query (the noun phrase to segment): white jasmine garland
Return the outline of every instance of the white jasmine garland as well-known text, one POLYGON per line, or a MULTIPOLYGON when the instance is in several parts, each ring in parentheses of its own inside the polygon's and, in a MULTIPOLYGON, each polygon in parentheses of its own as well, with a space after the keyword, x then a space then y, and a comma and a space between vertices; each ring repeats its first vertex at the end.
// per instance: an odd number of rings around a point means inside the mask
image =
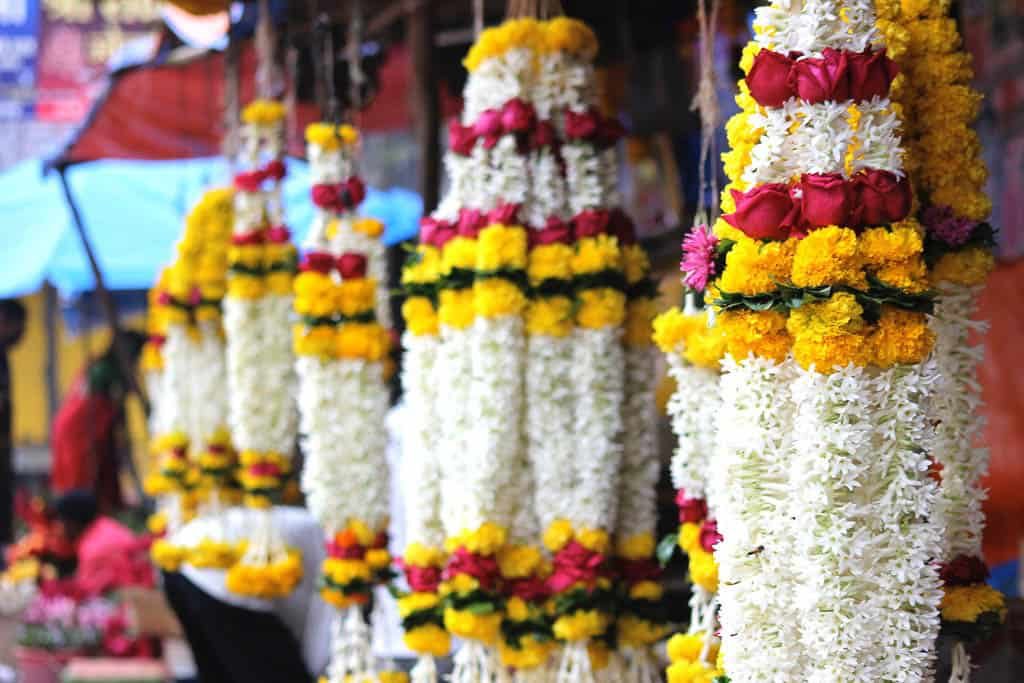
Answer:
POLYGON ((601 155, 595 147, 588 143, 568 141, 561 150, 565 165, 565 173, 570 212, 573 216, 585 210, 603 206, 606 190, 606 180, 601 155))
POLYGON ((480 523, 478 515, 472 515, 471 510, 483 508, 484 503, 479 499, 491 497, 490 490, 479 485, 469 486, 466 469, 469 456, 468 435, 470 420, 471 381, 473 369, 469 331, 441 326, 441 339, 436 362, 436 384, 439 388, 437 403, 440 431, 438 449, 443 455, 441 459, 441 513, 446 535, 451 538, 464 530, 476 528, 480 523))
POLYGON ((475 178, 472 172, 475 167, 472 159, 449 150, 445 154, 443 159, 445 171, 448 181, 448 190, 433 214, 436 219, 452 222, 456 221, 458 217, 458 210, 469 203, 469 199, 474 191, 475 178))
POLYGON ((755 9, 758 42, 762 47, 775 50, 784 54, 795 51, 811 56, 819 56, 826 47, 860 52, 878 42, 879 35, 875 25, 875 14, 872 0, 856 0, 841 3, 834 0, 775 0, 771 5, 755 9))
POLYGON ((163 406, 163 388, 164 373, 163 369, 144 371, 143 381, 150 404, 150 411, 147 422, 147 427, 150 438, 167 432, 163 406))
POLYGON ((162 433, 176 433, 189 435, 191 403, 192 361, 193 345, 187 326, 181 323, 171 322, 167 326, 165 341, 162 350, 164 358, 164 368, 160 402, 162 414, 162 433))
POLYGON ((526 369, 526 432, 528 443, 527 450, 534 477, 535 503, 541 529, 547 529, 556 519, 569 519, 571 498, 567 493, 572 490, 574 479, 574 463, 570 454, 575 453, 573 391, 574 375, 573 340, 571 336, 562 338, 543 335, 531 335, 527 341, 528 346, 526 369))
POLYGON ((401 477, 405 514, 406 545, 416 543, 435 548, 443 547, 444 531, 440 516, 441 474, 441 453, 438 447, 440 424, 438 416, 438 386, 435 382, 435 364, 441 341, 434 335, 415 335, 407 331, 403 336, 404 353, 402 373, 406 420, 403 439, 401 477))
POLYGON ((717 416, 720 409, 719 382, 719 373, 710 369, 690 365, 677 352, 666 356, 669 366, 669 374, 676 382, 676 389, 670 398, 667 407, 673 431, 677 438, 676 446, 671 459, 670 471, 674 489, 685 490, 688 497, 708 499, 707 486, 715 443, 715 431, 717 416))
POLYGON ((293 307, 293 295, 268 294, 259 301, 263 328, 261 342, 264 348, 259 368, 260 378, 259 400, 264 404, 262 429, 263 451, 276 452, 288 457, 292 454, 296 440, 298 419, 295 402, 296 388, 291 328, 290 324, 293 307))
POLYGON ((938 286, 940 296, 930 323, 936 337, 933 357, 938 376, 934 394, 929 405, 929 421, 936 425, 933 457, 943 466, 938 498, 938 514, 946 527, 942 559, 948 562, 960 555, 980 557, 985 518, 982 506, 987 493, 981 482, 988 469, 988 449, 978 443, 985 422, 980 413, 982 405, 977 369, 983 355, 982 345, 968 343, 969 334, 983 335, 988 324, 974 319, 980 287, 966 288, 941 282, 938 286))
POLYGON ((722 362, 721 403, 717 425, 718 440, 709 482, 709 499, 714 501, 718 528, 724 539, 714 548, 719 570, 720 617, 725 669, 732 680, 742 683, 806 680, 808 657, 818 654, 805 652, 800 642, 800 618, 793 597, 803 570, 792 559, 794 536, 789 507, 792 417, 789 386, 794 364, 788 360, 782 364, 752 356, 738 362, 728 355, 722 362))
POLYGON ((622 465, 620 471, 618 523, 616 529, 619 539, 624 540, 640 534, 654 534, 657 520, 657 484, 661 470, 656 441, 658 418, 656 405, 655 348, 647 346, 625 349, 625 398, 623 406, 623 438, 622 465))
POLYGON ((198 452, 207 444, 217 431, 226 428, 228 405, 225 348, 219 321, 204 321, 197 324, 198 339, 192 343, 192 356, 191 363, 192 371, 189 401, 190 424, 189 435, 193 451, 198 452))
POLYGON ((261 363, 265 359, 261 345, 264 329, 261 313, 262 308, 259 300, 247 300, 227 296, 223 301, 224 325, 227 338, 227 380, 230 399, 228 417, 235 447, 240 451, 262 451, 264 441, 262 435, 263 394, 261 388, 263 384, 261 363))
POLYGON ((618 328, 608 327, 597 329, 576 328, 573 333, 575 370, 574 394, 575 418, 575 455, 576 465, 575 488, 572 494, 573 503, 569 518, 575 528, 613 529, 617 518, 618 480, 622 457, 622 412, 625 378, 624 373, 625 361, 618 328))

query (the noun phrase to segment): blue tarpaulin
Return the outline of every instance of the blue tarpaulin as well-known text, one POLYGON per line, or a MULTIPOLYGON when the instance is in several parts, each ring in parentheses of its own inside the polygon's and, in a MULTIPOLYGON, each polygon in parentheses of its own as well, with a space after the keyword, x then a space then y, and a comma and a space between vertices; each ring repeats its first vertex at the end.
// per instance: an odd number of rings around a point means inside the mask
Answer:
MULTIPOLYGON (((98 161, 70 166, 65 172, 108 286, 115 290, 142 289, 151 286, 159 269, 171 259, 174 243, 181 234, 186 213, 208 187, 229 182, 229 172, 223 159, 193 159, 170 161, 98 161)), ((56 172, 45 175, 42 161, 35 160, 21 163, 0 176, 0 212, 5 224, 0 232, 0 298, 31 294, 47 280, 68 297, 94 288, 91 270, 64 200, 56 172)), ((385 222, 384 242, 390 245, 415 237, 422 205, 418 194, 399 188, 383 191, 370 189, 360 212, 385 222)), ((312 220, 308 168, 303 161, 289 159, 284 191, 288 225, 300 244, 312 220)))

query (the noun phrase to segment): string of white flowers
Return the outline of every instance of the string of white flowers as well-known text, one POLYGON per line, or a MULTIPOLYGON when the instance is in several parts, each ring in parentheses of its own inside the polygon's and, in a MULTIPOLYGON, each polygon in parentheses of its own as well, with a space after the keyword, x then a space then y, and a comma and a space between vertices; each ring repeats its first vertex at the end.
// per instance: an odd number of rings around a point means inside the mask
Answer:
POLYGON ((900 142, 900 122, 889 100, 875 97, 872 101, 857 104, 860 115, 855 129, 851 124, 850 102, 829 102, 812 104, 792 98, 780 108, 770 108, 750 116, 750 127, 765 130, 758 142, 751 150, 751 160, 741 177, 749 185, 768 183, 788 183, 795 176, 806 173, 850 175, 866 169, 889 171, 902 176, 902 160, 900 142), (855 152, 847 169, 847 156, 854 144, 855 152))
POLYGON ((670 375, 676 383, 676 388, 669 400, 667 408, 676 442, 670 465, 673 488, 685 491, 688 497, 708 500, 707 487, 712 457, 715 447, 715 421, 720 408, 719 393, 719 373, 713 370, 688 364, 678 353, 666 354, 670 375))
POLYGON ((623 406, 623 453, 618 497, 620 501, 616 531, 620 541, 642 534, 654 534, 657 520, 657 484, 661 470, 656 441, 658 421, 656 405, 655 348, 647 346, 625 349, 625 400, 623 406))
POLYGON ((755 8, 755 26, 758 30, 757 39, 762 47, 775 50, 784 54, 795 51, 811 56, 818 56, 826 48, 843 49, 860 52, 878 42, 879 36, 875 23, 874 6, 872 0, 851 0, 840 3, 835 0, 776 0, 769 5, 755 8))
POLYGON ((194 346, 186 324, 177 322, 171 322, 167 324, 166 337, 162 351, 164 358, 164 368, 160 402, 163 410, 163 434, 178 433, 188 436, 190 421, 190 401, 192 374, 191 359, 194 346))
POLYGON ((720 617, 725 669, 733 681, 806 681, 807 654, 802 649, 799 636, 800 623, 794 601, 802 569, 791 560, 794 539, 787 497, 792 493, 788 485, 793 423, 789 387, 794 365, 790 359, 780 365, 768 359, 752 356, 738 362, 728 355, 722 362, 721 405, 716 426, 718 437, 709 483, 709 499, 715 502, 718 529, 724 539, 714 548, 719 570, 720 617))
POLYGON ((444 455, 441 459, 441 516, 446 535, 453 538, 464 530, 477 528, 483 520, 470 511, 482 509, 485 503, 478 499, 491 497, 490 489, 467 486, 466 473, 468 454, 469 409, 472 366, 469 334, 465 331, 442 325, 436 365, 436 385, 444 388, 438 391, 436 403, 440 430, 438 449, 444 455))
POLYGON ((964 287, 941 283, 937 287, 940 297, 930 322, 936 337, 933 358, 937 367, 938 379, 929 408, 929 421, 936 426, 933 455, 942 468, 938 502, 938 515, 946 527, 942 559, 948 562, 959 556, 980 557, 985 518, 982 506, 987 494, 980 481, 988 471, 988 449, 978 443, 984 424, 980 411, 982 403, 976 372, 983 355, 982 345, 969 343, 969 335, 983 335, 988 324, 974 319, 980 287, 964 287))
MULTIPOLYGON (((143 381, 150 404, 150 411, 147 421, 147 427, 150 437, 164 434, 167 430, 166 426, 167 422, 163 405, 163 386, 165 374, 164 368, 146 370, 143 375, 143 381)), ((165 351, 161 350, 160 354, 164 355, 165 351)))
POLYGON ((194 452, 198 452, 207 445, 215 434, 225 429, 227 424, 228 401, 226 376, 225 346, 219 320, 201 321, 197 324, 197 338, 192 346, 192 379, 190 399, 190 419, 189 438, 194 452))
POLYGON ((435 368, 440 342, 436 335, 415 335, 407 331, 403 336, 404 354, 403 358, 402 381, 405 405, 404 441, 401 474, 405 520, 406 545, 417 543, 429 548, 442 548, 444 540, 444 529, 440 518, 441 454, 438 448, 438 393, 435 381, 435 368))

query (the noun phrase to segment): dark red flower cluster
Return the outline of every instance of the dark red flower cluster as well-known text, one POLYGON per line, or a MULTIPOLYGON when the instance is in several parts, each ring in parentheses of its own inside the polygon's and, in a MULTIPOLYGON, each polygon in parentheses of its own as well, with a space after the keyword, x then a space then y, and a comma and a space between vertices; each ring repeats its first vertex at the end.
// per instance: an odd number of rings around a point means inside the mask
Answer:
POLYGON ((593 589, 598 578, 608 575, 609 569, 608 556, 588 549, 577 541, 572 540, 556 553, 553 559, 553 571, 547 580, 547 586, 549 591, 554 594, 562 593, 574 585, 583 584, 589 591, 593 589))
POLYGON ((407 564, 400 557, 397 561, 398 567, 402 570, 410 587, 414 592, 427 593, 436 593, 439 589, 442 578, 442 572, 440 568, 434 567, 425 567, 407 564))
POLYGON ((313 202, 317 207, 337 213, 353 210, 365 199, 366 191, 363 181, 357 176, 353 176, 342 182, 335 184, 324 183, 314 184, 311 190, 311 197, 313 202))
POLYGON ((656 581, 661 578, 663 571, 659 564, 653 558, 633 559, 619 558, 617 564, 617 573, 629 586, 644 581, 656 581))
POLYGON ((494 591, 498 585, 501 577, 498 562, 494 557, 475 554, 463 547, 459 547, 450 555, 443 573, 444 580, 450 580, 460 574, 467 575, 475 579, 484 591, 494 591))
POLYGON ((265 181, 270 180, 278 182, 285 177, 287 170, 283 161, 274 159, 268 162, 263 166, 254 170, 236 173, 234 180, 234 186, 239 190, 246 192, 258 192, 265 181))
POLYGON ((676 503, 679 510, 679 524, 692 523, 699 523, 707 517, 708 513, 708 507, 705 499, 701 498, 690 497, 684 489, 678 489, 676 497, 676 503))
POLYGON ((989 578, 989 571, 983 560, 976 556, 959 555, 950 562, 940 566, 940 577, 946 586, 959 586, 983 583, 989 578))
POLYGON ((305 254, 299 268, 302 272, 311 271, 327 274, 335 270, 345 279, 362 278, 366 276, 367 268, 367 259, 364 254, 356 252, 345 252, 336 258, 331 254, 326 252, 310 251, 305 254))
POLYGON ((868 170, 847 179, 838 174, 804 174, 799 182, 792 185, 781 183, 770 183, 757 186, 745 192, 732 190, 736 208, 734 212, 723 217, 729 224, 755 239, 785 239, 792 235, 798 236, 812 229, 829 225, 855 227, 884 225, 902 220, 909 214, 912 200, 912 190, 908 180, 889 171, 868 170))
POLYGON ((780 107, 789 99, 795 97, 812 104, 830 101, 840 102, 849 100, 864 101, 887 96, 893 80, 899 72, 895 62, 887 57, 884 50, 876 51, 868 50, 858 53, 825 48, 821 57, 802 58, 799 53, 784 54, 762 49, 755 58, 746 80, 753 98, 760 104, 767 107, 780 107))
POLYGON ((469 125, 462 125, 457 119, 449 122, 449 146, 454 153, 464 156, 470 155, 476 143, 480 141, 484 149, 492 149, 503 135, 516 135, 520 142, 536 147, 553 144, 554 140, 553 129, 549 123, 538 122, 535 110, 531 104, 519 98, 512 98, 499 109, 488 109, 480 113, 476 121, 469 125))
POLYGON ((588 142, 602 148, 607 148, 615 145, 625 134, 625 129, 619 119, 604 116, 593 107, 582 113, 567 110, 564 115, 565 133, 567 140, 574 141, 588 142))

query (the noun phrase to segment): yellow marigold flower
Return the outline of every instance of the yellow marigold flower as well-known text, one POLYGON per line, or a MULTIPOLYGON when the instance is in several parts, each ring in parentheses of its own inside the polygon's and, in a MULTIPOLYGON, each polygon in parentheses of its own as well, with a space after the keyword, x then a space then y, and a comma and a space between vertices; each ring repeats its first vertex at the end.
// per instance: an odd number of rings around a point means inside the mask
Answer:
POLYGON ((354 145, 359 140, 359 133, 355 128, 347 124, 337 125, 324 122, 316 122, 308 125, 305 131, 305 139, 308 144, 316 146, 326 151, 332 151, 344 146, 354 145))
POLYGON ((880 19, 876 22, 876 26, 885 38, 887 53, 890 57, 899 63, 908 51, 912 38, 909 30, 899 23, 888 19, 880 19))
POLYGON ((629 348, 643 348, 651 345, 652 325, 655 313, 655 307, 653 299, 643 297, 628 302, 627 306, 624 342, 629 348))
POLYGON ((477 271, 492 271, 506 269, 521 270, 526 268, 527 262, 527 234, 524 228, 517 226, 507 226, 499 224, 492 224, 480 231, 477 241, 476 258, 475 267, 477 271))
POLYGON ((862 288, 866 287, 866 280, 863 271, 863 264, 859 253, 856 233, 852 229, 829 226, 812 232, 797 244, 792 265, 792 281, 795 285, 803 287, 818 287, 828 285, 844 285, 862 288))
POLYGON ((539 550, 531 546, 520 546, 506 545, 498 551, 497 558, 502 577, 509 579, 517 579, 526 578, 535 573, 541 564, 542 558, 539 550))
POLYGON ((595 237, 584 238, 578 241, 576 249, 571 261, 572 272, 577 275, 597 273, 606 270, 619 269, 621 260, 621 250, 617 239, 613 236, 603 234, 595 237))
POLYGON ((1006 611, 1005 598, 999 591, 984 583, 965 586, 955 586, 945 588, 940 606, 942 618, 947 621, 973 623, 977 621, 982 614, 992 612, 999 614, 1001 620, 1005 619, 1006 611))
POLYGON ((639 244, 630 244, 622 248, 622 263, 623 269, 626 279, 629 284, 635 284, 643 279, 649 274, 651 267, 649 258, 645 249, 639 244))
POLYGON ((865 327, 862 319, 863 309, 852 293, 840 292, 832 295, 826 300, 807 303, 791 311, 786 330, 793 336, 811 337, 818 338, 833 334, 859 332, 865 327))
MULTIPOLYGON (((694 633, 677 633, 670 638, 666 646, 667 654, 671 662, 697 662, 704 647, 706 632, 699 631, 694 633)), ((719 642, 713 637, 709 645, 708 660, 713 661, 717 658, 719 651, 719 642)))
POLYGON ((381 548, 372 548, 366 551, 365 558, 370 567, 376 570, 382 569, 388 566, 391 561, 391 556, 387 549, 381 548))
POLYGON ((525 314, 526 332, 531 335, 543 335, 555 337, 564 337, 571 333, 573 328, 572 301, 567 297, 558 296, 535 299, 528 302, 525 314))
POLYGON ((437 657, 444 657, 450 652, 450 635, 443 629, 433 623, 410 630, 403 634, 403 642, 410 650, 419 654, 427 654, 437 657))
POLYGON ((471 270, 475 269, 477 244, 476 240, 465 237, 458 236, 446 243, 442 251, 441 273, 445 275, 450 274, 454 269, 471 270))
POLYGON ((653 622, 625 613, 618 618, 616 625, 619 642, 628 647, 642 647, 650 645, 662 639, 668 632, 667 625, 653 622))
POLYGON ((432 609, 440 604, 440 598, 437 594, 431 593, 411 593, 397 599, 397 602, 400 615, 403 619, 416 612, 432 609))
POLYGON ((572 275, 571 265, 573 256, 573 250, 571 246, 559 243, 539 245, 529 251, 527 273, 531 284, 538 285, 548 279, 554 279, 569 280, 572 275))
POLYGON ((150 549, 150 556, 154 563, 166 572, 177 572, 183 562, 187 559, 188 551, 187 549, 173 544, 165 539, 157 539, 152 545, 150 549))
POLYGON ((488 556, 493 555, 505 544, 507 537, 507 532, 505 528, 492 522, 486 522, 477 529, 463 534, 460 539, 461 544, 471 553, 488 556))
POLYGON ((433 305, 427 297, 409 297, 402 303, 402 314, 408 330, 415 336, 438 335, 438 317, 433 305))
POLYGON ((900 0, 876 0, 875 7, 876 17, 883 19, 895 19, 899 17, 901 8, 900 0))
POLYGON ((608 552, 610 545, 610 538, 608 532, 602 529, 590 528, 581 528, 576 531, 575 538, 582 546, 594 552, 604 554, 608 552))
POLYGON ((539 668, 547 662, 553 648, 554 644, 548 641, 539 641, 531 635, 520 637, 518 647, 513 647, 502 641, 497 644, 502 665, 520 670, 530 670, 539 668))
POLYGON ((342 358, 358 358, 373 361, 379 361, 385 356, 388 350, 388 340, 386 331, 377 323, 348 323, 338 326, 335 335, 337 355, 342 358))
POLYGON ((422 284, 435 282, 440 278, 442 266, 441 257, 441 251, 436 247, 421 244, 416 247, 415 253, 417 257, 415 263, 405 266, 402 271, 401 280, 403 284, 422 284))
POLYGON ((621 325, 625 316, 625 295, 620 291, 609 288, 583 290, 579 295, 578 301, 579 305, 576 316, 576 320, 579 326, 590 329, 596 329, 621 325))
POLYGON ((668 683, 713 683, 717 677, 722 676, 723 672, 696 661, 690 662, 679 662, 671 664, 667 670, 668 683))
POLYGON ((876 267, 884 264, 902 262, 920 255, 923 247, 922 235, 923 231, 916 220, 907 220, 893 226, 892 230, 885 228, 872 228, 864 231, 859 237, 858 248, 865 265, 869 267, 876 267))
POLYGON ((264 280, 265 291, 269 294, 279 296, 286 296, 291 294, 292 288, 293 273, 286 271, 272 271, 267 274, 264 280))
POLYGON ((740 67, 744 74, 749 74, 750 69, 752 66, 755 58, 760 51, 760 45, 755 41, 751 40, 744 46, 739 64, 740 67))
POLYGON ((871 361, 871 353, 866 332, 852 333, 839 332, 820 336, 799 336, 794 338, 793 349, 794 359, 805 369, 814 369, 822 373, 831 372, 833 368, 845 367, 851 364, 862 367, 871 361))
POLYGON ((403 671, 379 671, 377 674, 378 683, 409 683, 409 675, 403 671))
POLYGON ((229 280, 228 285, 227 295, 236 299, 252 301, 261 298, 265 292, 265 285, 263 279, 257 276, 241 275, 235 275, 229 280))
POLYGON ((274 100, 262 99, 257 99, 246 105, 241 114, 242 121, 247 124, 260 125, 269 125, 277 123, 283 120, 285 113, 285 109, 283 103, 274 100))
POLYGON ((955 214, 974 220, 979 221, 987 219, 991 213, 992 205, 991 201, 982 190, 971 187, 963 187, 959 185, 946 185, 935 190, 932 194, 932 201, 938 205, 946 205, 953 209, 955 214))
POLYGON ((140 366, 143 372, 157 372, 162 370, 164 366, 163 356, 160 350, 156 345, 147 342, 144 346, 142 355, 140 361, 140 366))
POLYGON ((723 311, 717 318, 717 322, 726 337, 726 346, 728 353, 738 360, 746 358, 749 354, 774 360, 780 362, 785 358, 790 348, 792 340, 786 330, 786 315, 776 311, 757 312, 744 310, 723 311))
POLYGON ((472 288, 456 290, 442 290, 439 295, 438 317, 441 324, 458 329, 463 329, 469 326, 475 317, 474 298, 474 292, 472 288))
POLYGON ((573 537, 573 531, 570 521, 563 519, 558 519, 551 523, 544 533, 543 537, 543 541, 546 548, 553 553, 557 552, 563 548, 573 537))
POLYGON ((333 582, 340 585, 345 585, 357 580, 364 581, 369 581, 372 575, 370 566, 362 560, 354 559, 345 559, 328 557, 323 564, 323 573, 333 582))
POLYGON ((561 51, 569 53, 585 61, 593 60, 597 53, 598 45, 596 36, 590 28, 583 22, 565 17, 557 17, 543 24, 545 48, 549 51, 561 51))
POLYGON ((794 265, 794 254, 798 249, 797 245, 807 241, 810 237, 799 242, 793 239, 782 242, 762 242, 743 236, 732 248, 727 255, 725 267, 718 284, 719 288, 724 292, 752 295, 768 293, 777 289, 779 284, 787 282, 794 265))
POLYGON ((874 364, 884 368, 899 364, 916 364, 924 360, 931 351, 935 340, 935 335, 928 326, 925 314, 901 310, 890 306, 884 306, 881 317, 870 340, 870 346, 874 354, 874 364))
POLYGON ((908 45, 910 52, 915 55, 921 56, 954 52, 960 49, 961 41, 956 26, 955 20, 950 18, 933 18, 906 23, 905 26, 910 38, 908 45))
POLYGON ((570 642, 585 640, 595 637, 601 634, 608 628, 609 616, 597 610, 578 610, 570 615, 560 617, 554 622, 553 631, 557 639, 570 642))
POLYGON ((385 227, 383 222, 375 218, 369 217, 361 217, 354 220, 352 224, 352 229, 356 232, 371 238, 378 238, 383 234, 385 227))
POLYGON ((722 329, 717 326, 709 327, 705 324, 696 331, 689 339, 684 350, 683 357, 693 365, 714 370, 719 369, 721 360, 725 354, 727 346, 727 341, 722 329))
POLYGON ((931 279, 936 282, 947 282, 958 285, 971 286, 982 284, 994 267, 994 257, 990 251, 981 247, 971 247, 960 251, 947 253, 940 258, 931 271, 931 279))
POLYGON ((689 571, 692 582, 707 591, 713 593, 717 592, 718 586, 718 567, 713 555, 701 549, 697 549, 696 551, 689 554, 689 571))
POLYGON ((498 277, 475 280, 472 289, 474 300, 474 309, 476 314, 484 318, 490 318, 508 315, 516 315, 522 312, 527 302, 526 295, 518 285, 506 279, 498 277))
POLYGON ((501 613, 480 614, 448 608, 444 613, 444 620, 445 628, 451 633, 459 637, 478 641, 490 645, 496 643, 498 639, 502 617, 501 613))
POLYGON ((915 258, 902 262, 888 264, 876 270, 874 274, 879 280, 885 284, 910 293, 920 293, 926 291, 929 286, 928 274, 923 258, 915 258))
POLYGON ((629 593, 630 597, 637 600, 657 601, 661 599, 664 593, 663 587, 658 583, 654 581, 642 581, 635 584, 630 588, 629 593))
POLYGON ((411 543, 406 547, 403 559, 406 563, 418 567, 443 567, 445 562, 445 555, 442 549, 428 546, 418 543, 411 543))
POLYGON ((632 560, 637 560, 649 558, 653 556, 655 548, 655 541, 653 535, 649 533, 642 533, 632 535, 628 537, 619 539, 617 543, 616 552, 621 557, 632 560))
POLYGON ((700 539, 700 525, 692 522, 688 522, 683 524, 680 528, 678 536, 678 546, 685 552, 689 554, 701 548, 700 539))
POLYGON ((524 621, 528 619, 530 615, 530 611, 528 606, 525 601, 518 597, 513 596, 506 601, 506 614, 509 619, 513 621, 524 621))
POLYGON ((376 280, 369 278, 355 278, 342 281, 338 286, 337 294, 338 308, 341 314, 345 316, 352 316, 374 310, 376 302, 377 286, 376 280))
POLYGON ((684 348, 689 344, 691 338, 702 328, 707 326, 707 314, 688 315, 676 307, 662 313, 653 322, 653 332, 652 339, 663 353, 682 353, 684 348))
POLYGON ((310 270, 298 274, 292 282, 295 295, 294 305, 296 312, 302 315, 313 317, 330 317, 336 310, 337 301, 334 282, 329 275, 310 270))
POLYGON ((964 52, 954 52, 940 55, 930 55, 927 59, 917 60, 908 64, 906 68, 910 78, 914 83, 923 84, 929 84, 930 87, 955 83, 968 83, 974 78, 971 54, 964 52))

